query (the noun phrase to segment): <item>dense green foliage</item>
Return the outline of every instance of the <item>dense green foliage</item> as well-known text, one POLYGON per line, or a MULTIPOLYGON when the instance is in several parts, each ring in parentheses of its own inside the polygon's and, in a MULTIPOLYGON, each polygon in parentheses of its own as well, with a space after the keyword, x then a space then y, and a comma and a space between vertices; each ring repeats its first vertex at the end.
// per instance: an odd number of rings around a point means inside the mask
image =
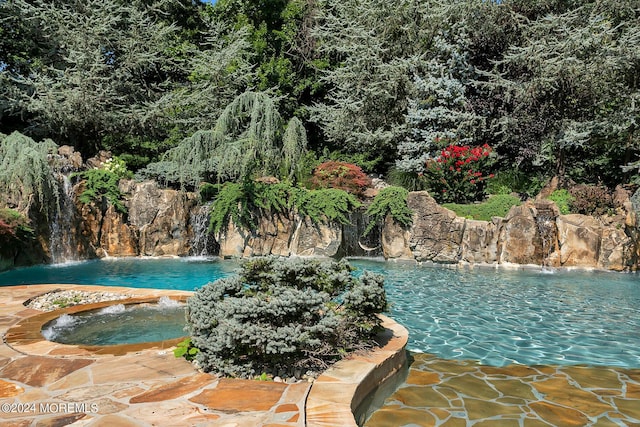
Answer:
POLYGON ((495 195, 487 199, 487 201, 481 203, 467 204, 455 204, 451 203, 443 204, 443 206, 455 212, 457 216, 478 220, 491 221, 492 217, 505 217, 509 210, 514 206, 518 206, 522 203, 519 198, 511 195, 504 194, 502 195, 495 195))
POLYGON ((195 186, 203 180, 232 181, 238 180, 253 174, 260 176, 269 175, 279 175, 283 178, 291 179, 295 176, 296 166, 306 151, 306 133, 300 121, 295 118, 291 119, 285 129, 283 121, 272 98, 264 92, 245 92, 234 99, 224 110, 216 122, 213 130, 198 131, 165 153, 160 162, 151 164, 138 173, 145 177, 152 177, 165 182, 178 183, 184 186, 195 186))
POLYGON ((571 205, 573 198, 569 191, 565 189, 558 189, 548 196, 548 199, 554 202, 557 206, 561 214, 565 215, 571 213, 571 205))
POLYGON ((292 186, 287 183, 268 184, 246 179, 241 183, 227 183, 223 185, 206 185, 202 187, 201 194, 205 193, 207 197, 212 197, 213 201, 211 206, 210 223, 209 229, 218 234, 226 227, 231 219, 236 226, 251 230, 255 229, 260 216, 271 216, 279 213, 286 216, 295 211, 316 223, 323 221, 332 221, 344 224, 349 223, 348 214, 360 204, 354 196, 340 189, 309 190, 292 186))
POLYGON ((252 377, 264 372, 276 375, 281 370, 292 376, 295 371, 303 372, 322 369, 348 352, 372 345, 372 337, 381 323, 376 315, 387 308, 382 276, 364 272, 358 279, 351 274, 352 269, 346 261, 334 262, 305 259, 280 260, 275 258, 255 258, 244 262, 238 276, 220 279, 201 288, 188 300, 187 321, 192 344, 199 350, 195 357, 203 369, 237 377, 252 377))
POLYGON ((538 174, 527 174, 517 169, 509 170, 502 170, 496 173, 494 177, 487 182, 486 192, 492 195, 518 193, 523 199, 535 197, 544 186, 546 181, 538 174))
POLYGON ((614 211, 613 200, 612 196, 607 188, 603 186, 581 184, 573 186, 568 189, 559 189, 554 191, 548 198, 556 203, 559 209, 561 214, 577 214, 601 216, 609 214, 614 211))
POLYGON ((403 227, 409 227, 412 223, 412 212, 407 205, 408 190, 401 187, 390 186, 383 189, 377 194, 372 202, 368 207, 366 212, 370 221, 362 234, 366 235, 369 234, 377 224, 383 222, 388 215, 403 227))
POLYGON ((325 219, 343 224, 349 223, 348 214, 361 205, 359 201, 352 195, 342 190, 336 189, 308 190, 302 188, 295 193, 295 206, 297 210, 301 215, 309 217, 313 222, 317 223, 325 219))
POLYGON ((19 133, 15 132, 8 136, 0 134, 0 192, 0 203, 7 206, 13 206, 20 210, 28 206, 22 204, 29 203, 33 200, 38 203, 39 209, 47 215, 49 206, 58 206, 59 195, 58 183, 48 158, 57 152, 57 145, 50 140, 44 140, 39 143, 30 138, 19 133))
POLYGON ((201 182, 239 182, 247 176, 272 175, 291 183, 305 184, 312 169, 327 159, 356 163, 369 173, 394 174, 394 182, 416 190, 422 185, 419 177, 448 144, 473 147, 491 145, 496 157, 493 171, 502 183, 487 192, 516 192, 531 197, 552 175, 582 184, 614 186, 639 181, 640 135, 640 7, 637 0, 533 1, 522 0, 441 2, 434 0, 405 0, 382 2, 375 0, 280 0, 276 1, 220 0, 213 5, 196 0, 94 0, 82 1, 8 0, 0 2, 0 132, 8 134, 17 130, 39 141, 51 137, 59 144, 71 144, 86 157, 107 148, 146 177, 155 177, 171 185, 198 187, 201 182))
POLYGON ((94 202, 100 203, 104 198, 111 204, 121 213, 126 213, 127 210, 122 201, 122 194, 119 188, 119 183, 121 179, 128 178, 132 178, 133 174, 128 170, 125 162, 116 157, 107 160, 100 168, 90 169, 75 175, 84 180, 83 190, 79 197, 80 202, 87 204, 94 202))

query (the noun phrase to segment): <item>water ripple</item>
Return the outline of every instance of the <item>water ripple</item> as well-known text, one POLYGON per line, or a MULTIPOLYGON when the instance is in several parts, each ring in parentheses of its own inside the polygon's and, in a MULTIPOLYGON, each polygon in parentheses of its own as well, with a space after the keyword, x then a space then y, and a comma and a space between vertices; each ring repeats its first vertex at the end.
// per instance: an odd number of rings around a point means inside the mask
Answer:
POLYGON ((444 358, 477 360, 484 364, 500 366, 516 363, 529 365, 544 364, 579 364, 630 367, 640 367, 640 282, 637 275, 574 271, 551 274, 535 271, 521 271, 481 270, 471 271, 356 261, 358 267, 383 273, 391 308, 389 314, 409 329, 410 337, 409 348, 438 355, 444 358))

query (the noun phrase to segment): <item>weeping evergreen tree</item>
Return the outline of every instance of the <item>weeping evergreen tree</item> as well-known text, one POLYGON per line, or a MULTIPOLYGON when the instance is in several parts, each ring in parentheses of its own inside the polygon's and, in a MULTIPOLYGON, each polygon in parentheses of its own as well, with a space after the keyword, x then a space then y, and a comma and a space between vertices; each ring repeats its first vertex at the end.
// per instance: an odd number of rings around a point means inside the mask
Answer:
POLYGON ((167 183, 177 183, 183 186, 194 186, 203 180, 220 182, 239 180, 253 174, 260 175, 276 175, 288 179, 294 176, 295 167, 306 151, 306 134, 301 122, 297 119, 293 118, 285 128, 283 119, 278 112, 273 99, 264 92, 252 92, 248 91, 238 96, 226 107, 218 119, 213 129, 200 131, 185 139, 176 147, 166 152, 160 162, 151 164, 139 174, 145 177, 155 177, 167 183))
POLYGON ((7 206, 22 212, 34 203, 47 215, 49 206, 58 206, 58 184, 49 161, 52 156, 57 153, 57 146, 52 140, 44 140, 39 143, 28 137, 17 132, 7 136, 0 133, 0 189, 0 206, 7 206))
POLYGON ((305 172, 305 164, 301 160, 305 155, 307 151, 307 133, 301 120, 294 116, 287 125, 282 138, 283 160, 281 164, 280 176, 284 177, 290 181, 301 181, 305 172))

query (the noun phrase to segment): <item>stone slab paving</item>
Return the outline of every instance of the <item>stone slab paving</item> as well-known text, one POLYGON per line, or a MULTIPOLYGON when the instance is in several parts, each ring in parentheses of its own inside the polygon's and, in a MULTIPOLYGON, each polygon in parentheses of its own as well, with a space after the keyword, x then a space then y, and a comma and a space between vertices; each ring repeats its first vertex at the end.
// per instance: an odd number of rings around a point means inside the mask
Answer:
POLYGON ((473 362, 443 360, 431 355, 415 354, 405 383, 385 401, 383 408, 372 415, 364 426, 371 427, 394 427, 403 425, 448 427, 465 426, 481 427, 616 426, 640 426, 640 369, 575 366, 532 366, 515 365, 499 368, 480 365, 473 362))
MULTIPOLYGON (((51 313, 46 313, 26 308, 23 304, 26 300, 56 289, 73 289, 85 291, 103 291, 103 287, 76 285, 27 285, 0 288, 0 330, 3 340, 0 350, 0 426, 94 426, 117 427, 152 426, 305 427, 305 404, 311 383, 290 384, 223 379, 198 371, 184 359, 175 358, 170 350, 176 339, 152 344, 98 347, 62 345, 44 340, 40 332, 43 324, 65 312, 69 313, 90 308, 98 308, 110 303, 98 303, 80 307, 72 307, 51 313)), ((189 292, 108 287, 110 292, 119 292, 130 296, 129 302, 151 301, 165 295, 179 299, 187 298, 189 292)))

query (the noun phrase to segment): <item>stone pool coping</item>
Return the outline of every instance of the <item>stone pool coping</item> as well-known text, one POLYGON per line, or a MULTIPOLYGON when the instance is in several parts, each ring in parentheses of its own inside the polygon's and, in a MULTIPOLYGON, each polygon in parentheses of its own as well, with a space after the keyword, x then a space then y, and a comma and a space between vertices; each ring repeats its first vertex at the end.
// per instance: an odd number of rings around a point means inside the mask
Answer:
POLYGON ((0 354, 0 424, 9 426, 46 425, 132 426, 162 425, 255 427, 357 426, 353 411, 382 381, 402 367, 406 356, 404 349, 408 338, 406 329, 387 317, 382 317, 385 332, 380 338, 382 347, 338 362, 318 378, 315 383, 301 383, 291 384, 220 378, 199 372, 182 358, 175 358, 170 350, 180 339, 150 343, 103 346, 67 345, 46 341, 40 332, 43 324, 65 313, 72 313, 111 305, 154 302, 163 296, 183 300, 194 292, 184 291, 56 284, 52 285, 20 285, 0 288, 0 333, 3 337, 0 354), (106 291, 124 293, 132 298, 69 307, 44 313, 24 306, 26 300, 56 290, 106 291), (29 410, 22 413, 4 410, 6 404, 29 410), (87 405, 72 411, 65 404, 87 405), (52 405, 49 412, 42 412, 43 405, 52 405))
POLYGON ((404 367, 406 360, 406 346, 408 339, 408 333, 407 329, 388 317, 381 315, 382 325, 386 330, 380 335, 381 347, 369 352, 354 355, 349 358, 338 361, 316 379, 312 386, 307 401, 307 427, 357 427, 357 423, 354 414, 362 402, 385 381, 404 367))

